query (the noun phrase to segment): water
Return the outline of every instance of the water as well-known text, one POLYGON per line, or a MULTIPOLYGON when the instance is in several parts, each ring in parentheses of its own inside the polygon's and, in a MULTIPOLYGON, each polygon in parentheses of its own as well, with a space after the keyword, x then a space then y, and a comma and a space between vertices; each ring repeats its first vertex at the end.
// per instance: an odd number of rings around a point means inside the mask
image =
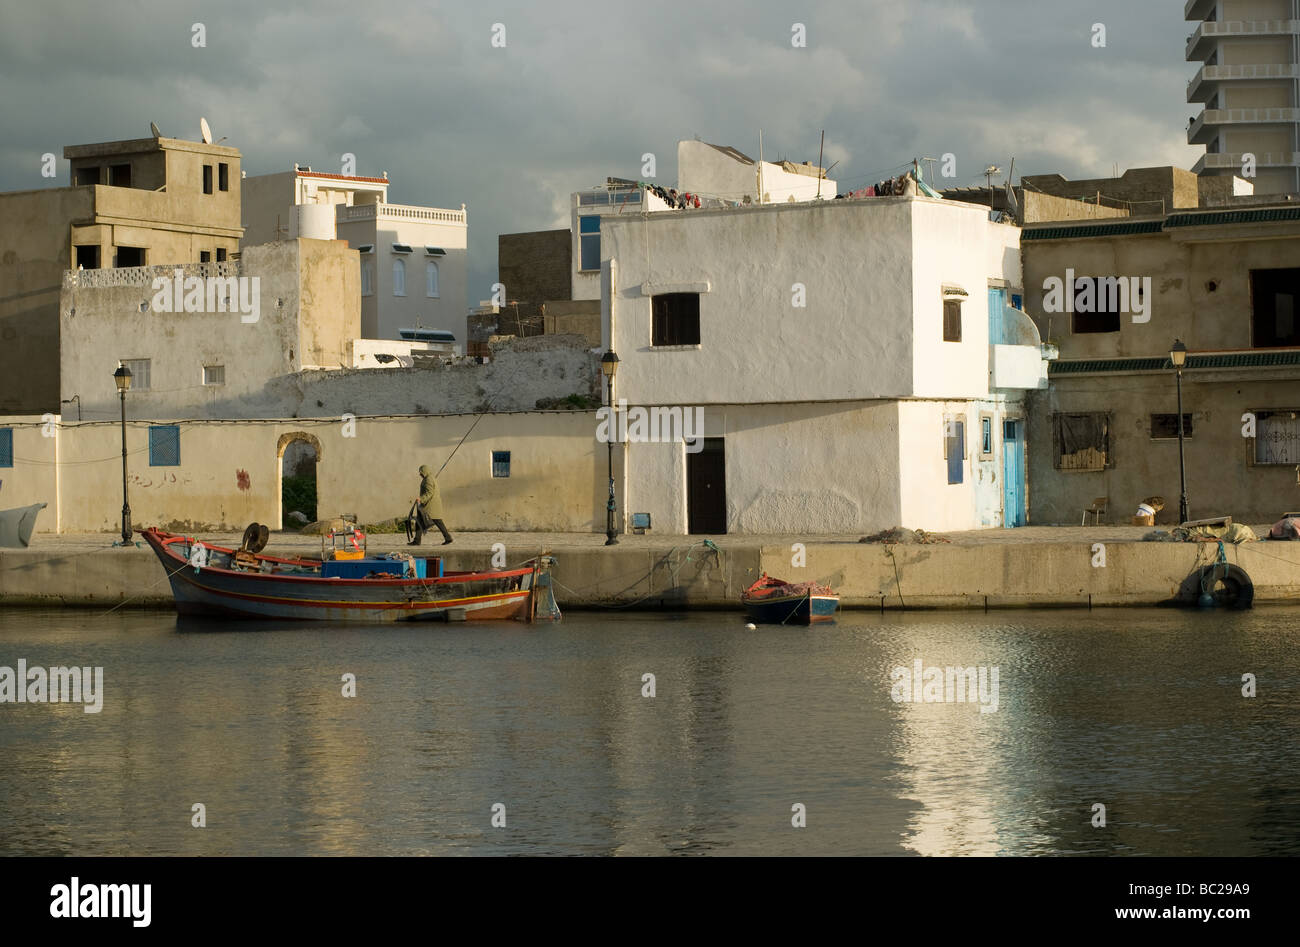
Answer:
POLYGON ((234 633, 160 612, 0 611, 0 666, 102 665, 104 709, 96 715, 69 704, 0 704, 0 854, 1073 854, 1212 855, 1300 854, 1300 736, 1295 709, 1300 688, 1295 610, 1263 607, 1245 614, 1128 610, 889 614, 849 611, 835 626, 746 630, 740 614, 571 613, 558 626, 442 625, 367 628, 290 625, 234 633), (928 666, 998 666, 998 710, 986 714, 970 703, 895 703, 890 670, 920 658, 928 666), (1258 676, 1258 697, 1241 697, 1244 673, 1258 676), (206 806, 207 828, 190 827, 194 803, 206 806), (356 674, 356 697, 342 697, 343 674, 356 674), (1107 826, 1092 827, 1093 804, 1105 804, 1107 826), (806 807, 806 829, 791 826, 796 803, 806 807), (641 696, 646 673, 655 674, 656 697, 641 696), (505 805, 505 828, 491 826, 496 803, 505 805))

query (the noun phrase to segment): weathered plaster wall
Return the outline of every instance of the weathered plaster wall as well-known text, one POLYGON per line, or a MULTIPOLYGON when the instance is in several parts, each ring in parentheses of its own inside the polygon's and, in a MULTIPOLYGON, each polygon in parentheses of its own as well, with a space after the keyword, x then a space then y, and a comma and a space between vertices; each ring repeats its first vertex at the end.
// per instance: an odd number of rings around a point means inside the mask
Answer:
MULTIPOLYGON (((456 415, 420 418, 358 419, 351 426, 337 421, 181 422, 179 466, 150 466, 148 422, 127 423, 129 501, 134 523, 184 530, 241 530, 249 521, 280 525, 280 457, 287 441, 315 438, 320 450, 317 471, 319 516, 355 512, 364 523, 405 515, 418 491, 420 464, 437 469, 456 451, 439 481, 449 529, 587 531, 603 527, 606 490, 605 451, 596 447, 593 412, 533 412, 482 416, 456 415), (492 477, 493 450, 511 453, 510 477, 492 477)), ((30 417, 15 433, 16 468, 0 471, 4 484, 0 507, 49 502, 37 525, 40 531, 116 531, 120 524, 122 474, 119 425, 111 423, 61 424, 57 438, 43 438, 30 417), (56 450, 62 464, 56 476, 51 461, 56 450)))

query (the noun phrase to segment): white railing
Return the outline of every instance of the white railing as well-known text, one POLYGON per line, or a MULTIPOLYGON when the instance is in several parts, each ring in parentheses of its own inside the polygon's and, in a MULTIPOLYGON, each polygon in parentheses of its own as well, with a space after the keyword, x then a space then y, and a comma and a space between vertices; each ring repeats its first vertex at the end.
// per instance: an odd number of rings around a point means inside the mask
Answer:
MULTIPOLYGON (((1243 153, 1208 153, 1199 160, 1194 168, 1194 173, 1202 169, 1239 168, 1243 167, 1243 153)), ((1300 164, 1300 153, 1254 153, 1256 167, 1286 167, 1300 164)))
POLYGON ((160 265, 141 267, 86 269, 75 269, 64 272, 63 283, 64 288, 97 288, 131 286, 150 287, 156 277, 172 277, 180 269, 183 278, 193 276, 201 278, 222 277, 234 277, 240 275, 240 261, 223 261, 219 262, 160 265))
POLYGON ((1195 49, 1203 39, 1214 37, 1291 34, 1300 32, 1300 20, 1283 20, 1225 21, 1206 21, 1199 24, 1195 30, 1188 38, 1185 56, 1190 59, 1195 49))
POLYGON ((463 206, 459 211, 455 210, 383 203, 348 206, 338 204, 336 222, 345 222, 380 219, 399 219, 466 224, 467 213, 463 206))
POLYGON ((1189 92, 1201 82, 1236 79, 1283 79, 1300 77, 1300 65, 1288 64, 1240 64, 1230 65, 1203 66, 1188 84, 1189 92))

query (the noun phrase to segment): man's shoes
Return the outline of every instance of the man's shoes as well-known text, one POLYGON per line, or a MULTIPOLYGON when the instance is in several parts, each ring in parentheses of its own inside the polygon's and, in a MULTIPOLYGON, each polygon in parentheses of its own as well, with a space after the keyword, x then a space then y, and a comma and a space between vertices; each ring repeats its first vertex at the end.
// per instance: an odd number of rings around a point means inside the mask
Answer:
POLYGON ((416 540, 410 541, 406 544, 409 546, 417 546, 421 545, 421 540, 416 540))
POLYGON ((450 538, 448 538, 441 544, 444 545, 448 545, 452 543, 454 539, 450 538))

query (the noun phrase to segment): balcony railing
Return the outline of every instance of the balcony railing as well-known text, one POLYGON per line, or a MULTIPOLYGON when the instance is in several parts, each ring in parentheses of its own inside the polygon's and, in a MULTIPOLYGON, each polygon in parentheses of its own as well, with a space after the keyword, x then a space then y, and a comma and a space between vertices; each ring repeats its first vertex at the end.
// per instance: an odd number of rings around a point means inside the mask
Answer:
POLYGON ((1188 83, 1187 96, 1189 102, 1202 101, 1194 97, 1204 90, 1208 97, 1209 89, 1205 84, 1219 81, 1243 79, 1292 79, 1300 77, 1300 65, 1288 64, 1241 64, 1229 65, 1202 66, 1188 83))
MULTIPOLYGON (((1192 168, 1192 172, 1198 174, 1205 170, 1214 169, 1233 169, 1239 172, 1243 166, 1243 153, 1215 153, 1203 155, 1192 168)), ((1262 153, 1254 153, 1256 167, 1292 167, 1300 165, 1300 153, 1285 152, 1281 153, 1262 153)))
POLYGON ((1281 35, 1300 33, 1300 20, 1283 20, 1217 21, 1201 22, 1188 38, 1185 57, 1189 62, 1204 58, 1210 47, 1210 41, 1217 38, 1281 35))
POLYGON ((336 221, 340 223, 369 220, 386 219, 414 220, 465 224, 467 216, 466 209, 455 210, 383 203, 348 206, 339 204, 336 211, 336 221))
POLYGON ((1242 109, 1205 109, 1188 127, 1188 142, 1192 144, 1208 142, 1213 136, 1212 127, 1229 124, 1287 124, 1300 122, 1300 108, 1246 108, 1242 109))

